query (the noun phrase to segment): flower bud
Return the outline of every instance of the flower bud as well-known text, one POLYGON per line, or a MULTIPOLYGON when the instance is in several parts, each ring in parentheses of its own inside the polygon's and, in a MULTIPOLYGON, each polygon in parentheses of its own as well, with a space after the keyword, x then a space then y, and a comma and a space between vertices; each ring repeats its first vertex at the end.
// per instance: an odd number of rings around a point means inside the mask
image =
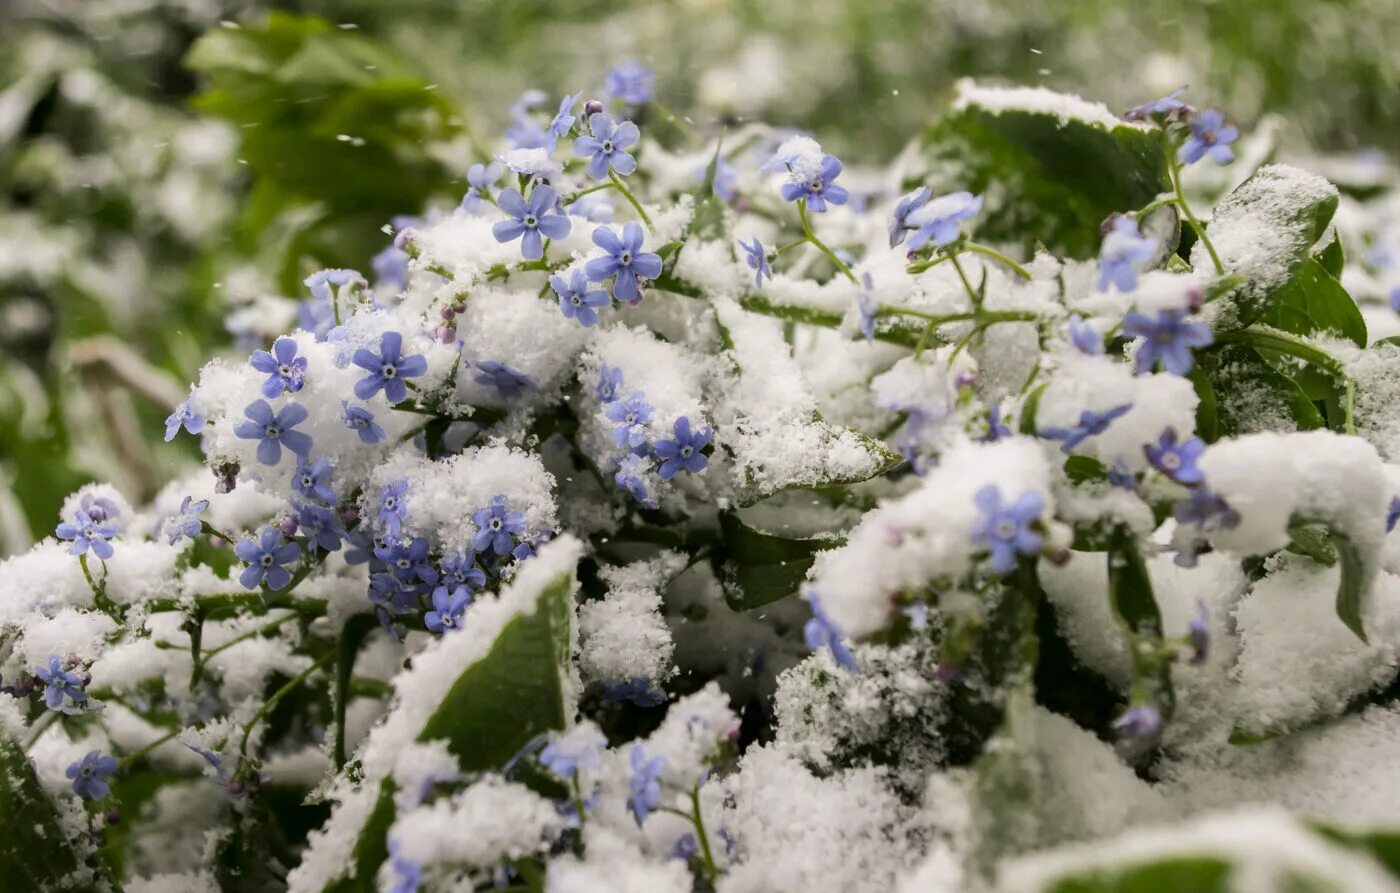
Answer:
POLYGON ((590 99, 585 102, 584 109, 584 116, 590 116, 604 112, 604 105, 600 100, 594 99, 590 99))
POLYGON ((282 515, 278 520, 277 525, 278 529, 287 537, 291 537, 295 535, 297 531, 297 522, 291 515, 282 515))

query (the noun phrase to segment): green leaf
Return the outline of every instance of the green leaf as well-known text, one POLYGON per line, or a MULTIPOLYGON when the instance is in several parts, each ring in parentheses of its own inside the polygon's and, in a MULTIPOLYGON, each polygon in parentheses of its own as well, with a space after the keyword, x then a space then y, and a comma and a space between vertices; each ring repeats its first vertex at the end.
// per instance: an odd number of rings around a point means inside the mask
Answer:
MULTIPOLYGON (((471 663, 449 685, 416 739, 421 742, 443 739, 464 773, 499 769, 537 735, 564 727, 575 711, 569 687, 574 620, 573 573, 557 576, 536 594, 533 610, 508 620, 486 653, 471 663)), ((343 876, 325 888, 328 893, 373 893, 376 872, 388 855, 387 832, 395 817, 392 781, 382 780, 374 808, 362 828, 353 852, 354 876, 343 876)))
POLYGON ((1163 153, 1157 134, 1124 122, 1112 126, 1041 111, 1004 108, 993 110, 976 105, 976 93, 965 93, 960 106, 937 121, 925 133, 923 144, 935 168, 950 162, 957 181, 938 185, 988 194, 987 206, 976 228, 979 240, 1020 244, 1029 255, 1037 240, 1054 253, 1082 259, 1097 255, 1102 237, 1100 226, 1109 215, 1142 207, 1169 189, 1163 153))
POLYGON ((1365 852, 1386 868, 1393 875, 1400 879, 1400 829, 1376 829, 1358 830, 1346 828, 1319 821, 1312 823, 1312 827, 1321 835, 1351 848, 1365 852))
POLYGON ((1092 457, 1075 455, 1068 458, 1064 464, 1064 470, 1068 478, 1072 483, 1079 484, 1088 481, 1097 481, 1106 480, 1108 476, 1107 470, 1102 463, 1092 457))
POLYGON ((1058 880, 1043 889, 1045 893, 1176 893, 1181 890, 1196 893, 1227 893, 1234 888, 1231 878, 1233 867, 1228 861, 1213 856, 1167 858, 1147 864, 1125 866, 1120 868, 1089 869, 1058 880))
MULTIPOLYGON (((1118 525, 1111 535, 1107 557, 1109 597, 1114 612, 1134 636, 1150 643, 1163 639, 1162 620, 1147 567, 1132 531, 1124 525, 1118 525)), ((1170 661, 1156 649, 1132 647, 1130 651, 1133 659, 1135 681, 1143 686, 1150 703, 1158 709, 1164 720, 1169 720, 1174 710, 1174 694, 1170 661)))
POLYGON ((1320 332, 1347 338, 1360 347, 1366 347, 1367 333, 1365 321, 1355 302, 1334 275, 1328 271, 1319 258, 1309 258, 1300 268, 1290 283, 1278 293, 1260 320, 1278 329, 1305 336, 1320 332))
POLYGON ((1325 426, 1324 418, 1297 380, 1270 364, 1258 350, 1248 346, 1230 344, 1204 354, 1199 372, 1213 383, 1214 410, 1218 423, 1215 433, 1219 438, 1269 430, 1314 430, 1325 426))
POLYGON ((1022 406, 1019 416, 1018 434, 1036 436, 1037 432, 1036 425, 1036 416, 1040 399, 1049 385, 1048 381, 1033 389, 1027 396, 1022 406))
POLYGON ((1218 333, 1239 330, 1263 316, 1274 304, 1277 296, 1291 285, 1301 268, 1312 259, 1311 250, 1325 232, 1340 201, 1334 187, 1321 177, 1284 165, 1270 164, 1261 168, 1216 205, 1208 233, 1219 251, 1227 273, 1245 276, 1247 281, 1214 304, 1216 316, 1213 325, 1218 333))
POLYGON ((32 765, 16 743, 0 731, 0 815, 3 819, 4 830, 0 837, 0 891, 40 891, 83 888, 94 889, 101 885, 79 874, 87 869, 69 841, 54 804, 41 787, 32 765))
POLYGON ((1365 595, 1375 571, 1367 566, 1360 552, 1350 538, 1333 529, 1329 534, 1330 542, 1341 562, 1341 574, 1336 600, 1337 617, 1364 643, 1368 641, 1364 628, 1362 611, 1365 595))
POLYGON ((1316 525, 1294 524, 1289 527, 1290 541, 1287 547, 1288 551, 1310 558, 1318 563, 1328 567, 1334 566, 1339 558, 1325 529, 1320 529, 1316 525))
POLYGON ((1345 263, 1345 254, 1340 236, 1334 229, 1332 240, 1325 245, 1322 249, 1314 253, 1313 257, 1331 275, 1340 279, 1345 263))
POLYGON ((1215 390, 1204 363, 1197 363, 1186 377, 1191 381, 1198 398, 1196 413, 1196 433, 1208 443, 1214 442, 1220 437, 1218 406, 1215 390))
POLYGON ((817 552, 841 545, 842 540, 836 537, 803 539, 781 537, 759 531, 747 525, 732 511, 720 514, 722 539, 714 551, 712 560, 729 605, 734 610, 751 610, 795 593, 805 579, 817 552))

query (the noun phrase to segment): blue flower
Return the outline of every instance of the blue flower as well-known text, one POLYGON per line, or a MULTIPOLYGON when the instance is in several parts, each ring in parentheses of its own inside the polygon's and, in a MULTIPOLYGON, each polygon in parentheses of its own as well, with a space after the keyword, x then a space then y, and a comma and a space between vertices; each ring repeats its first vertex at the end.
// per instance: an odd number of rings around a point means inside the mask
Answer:
POLYGON ((1158 710, 1152 707, 1144 705, 1139 705, 1128 709, 1112 723, 1112 727, 1123 736, 1133 738, 1142 738, 1154 736, 1161 730, 1163 723, 1162 716, 1158 710))
POLYGON ((390 867, 394 874, 394 882, 387 893, 417 893, 422 882, 423 869, 419 863, 399 855, 396 841, 391 847, 391 858, 390 867))
POLYGON ((526 529, 526 516, 520 512, 508 512, 506 496, 498 495, 492 498, 489 506, 476 510, 473 515, 473 522, 477 528, 472 541, 472 546, 479 554, 491 550, 498 556, 510 555, 512 548, 512 536, 524 533, 526 529))
POLYGON ((1086 439, 1103 433, 1112 421, 1127 413, 1132 408, 1130 403, 1112 408, 1101 414, 1088 410, 1082 411, 1077 425, 1072 428, 1046 428, 1041 433, 1042 437, 1063 441, 1061 448, 1067 454, 1086 439))
POLYGON ((627 803, 640 828, 650 813, 661 805, 660 775, 665 765, 664 759, 659 756, 647 759, 644 748, 641 744, 634 744, 630 752, 631 774, 629 778, 630 794, 627 803))
POLYGON ((399 234, 393 242, 372 257, 371 266, 374 272, 377 284, 384 285, 400 291, 407 287, 409 274, 408 267, 411 255, 400 247, 401 238, 411 238, 411 231, 407 229, 399 229, 399 234))
POLYGON ((329 484, 334 470, 329 458, 323 456, 312 462, 301 459, 293 476, 293 489, 304 498, 318 500, 327 504, 336 503, 336 494, 329 484))
POLYGON ((618 100, 629 105, 640 105, 651 101, 654 95, 654 71, 638 62, 629 60, 612 67, 606 72, 603 83, 604 92, 609 98, 618 100))
POLYGON ((468 550, 463 553, 440 560, 439 567, 443 582, 448 585, 464 585, 478 590, 486 584, 486 576, 483 570, 478 566, 475 551, 468 550))
POLYGON ((622 386, 622 374, 619 369, 603 364, 600 369, 599 379, 595 387, 595 396, 600 402, 608 403, 615 400, 618 388, 622 386))
POLYGON ((1388 533, 1392 531, 1400 520, 1400 497, 1393 497, 1390 502, 1388 507, 1386 519, 1386 532, 1388 533))
POLYGON ((439 574, 430 561, 428 541, 421 536, 407 542, 392 542, 381 544, 374 549, 374 555, 401 581, 408 583, 420 582, 434 584, 438 582, 439 574))
POLYGON ((345 532, 336 511, 330 508, 316 505, 293 503, 296 522, 309 547, 314 551, 317 547, 326 552, 339 551, 345 532))
POLYGON ((72 791, 83 799, 99 800, 105 798, 111 790, 105 779, 116 773, 118 766, 116 759, 97 750, 89 751, 80 761, 75 761, 67 767, 66 776, 72 780, 72 791))
POLYGON ((1233 125, 1226 125, 1223 113, 1219 109, 1207 108, 1190 120, 1191 134, 1178 151, 1178 160, 1185 165, 1193 164, 1207 155, 1218 164, 1228 164, 1234 160, 1234 153, 1228 146, 1239 138, 1239 129, 1233 125))
POLYGON ((601 179, 607 176, 610 169, 624 177, 636 171, 637 163, 633 155, 626 151, 639 141, 640 133, 638 128, 632 121, 623 121, 615 124, 610 116, 604 113, 596 113, 589 117, 590 134, 578 137, 574 143, 575 156, 588 159, 587 174, 594 179, 601 179))
POLYGON ((546 745, 538 755, 539 764, 560 778, 570 780, 576 776, 580 768, 595 769, 601 765, 601 750, 606 741, 595 734, 584 737, 574 736, 557 738, 546 745))
POLYGON ((990 406, 988 412, 987 424, 988 428, 986 433, 980 440, 990 443, 1010 437, 1012 433, 1010 429, 1003 421, 1001 404, 997 403, 990 406))
POLYGON ((504 134, 506 140, 513 148, 542 148, 548 143, 548 137, 544 130, 530 117, 531 110, 545 101, 547 96, 542 90, 530 89, 523 92, 510 109, 509 114, 511 120, 504 134))
POLYGON ((808 647, 815 651, 825 648, 829 649, 838 665, 853 672, 858 668, 853 654, 844 642, 844 635, 835 625, 825 611, 815 590, 808 587, 804 595, 814 615, 806 621, 803 628, 804 640, 808 647))
POLYGON ((187 495, 183 499, 178 514, 168 519, 169 528, 167 535, 169 544, 174 545, 182 536, 194 540, 202 530, 202 523, 199 516, 210 504, 209 500, 193 501, 192 497, 187 495))
POLYGON ((114 553, 113 547, 107 540, 117 535, 119 531, 116 525, 93 517, 91 513, 80 508, 73 513, 71 522, 64 522, 57 525, 55 532, 60 539, 71 541, 69 553, 73 555, 81 555, 90 550, 98 558, 104 560, 111 558, 114 553))
POLYGON ((910 214, 926 205, 933 196, 932 190, 926 186, 922 186, 917 189, 901 197, 892 215, 889 231, 890 248, 894 248, 905 241, 908 231, 913 228, 908 224, 907 218, 910 214))
POLYGON ((670 858, 687 862, 696 857, 699 851, 699 845, 693 833, 686 831, 674 844, 670 852, 670 858))
POLYGON ((558 139, 567 135, 572 128, 576 119, 572 112, 573 108, 582 96, 582 92, 566 95, 561 101, 556 114, 548 127, 546 149, 552 154, 555 150, 558 139))
POLYGON ((866 273, 861 276, 861 285, 857 295, 857 308, 859 315, 859 331, 869 343, 873 341, 879 309, 873 294, 873 279, 866 273))
POLYGON ((527 201, 515 187, 503 189, 497 199, 500 208, 510 219, 498 221, 493 226, 492 232, 497 241, 503 243, 521 239, 522 259, 529 261, 543 258, 543 238, 559 239, 568 235, 572 226, 569 218, 556 209, 556 193, 552 187, 541 184, 532 189, 527 201))
POLYGON ((1184 112, 1189 113, 1191 107, 1177 98, 1186 90, 1185 85, 1162 98, 1133 107, 1125 113, 1124 118, 1130 121, 1144 121, 1160 117, 1165 118, 1170 118, 1184 112))
POLYGON ((262 386, 262 393, 270 399, 275 398, 286 392, 296 392, 302 389, 308 362, 305 357, 297 357, 297 343, 291 338, 284 336, 275 340, 272 353, 259 349, 253 353, 250 362, 255 369, 269 376, 262 386))
POLYGON ((406 496, 408 488, 408 479, 401 479, 384 486, 381 491, 380 503, 377 513, 377 518, 380 526, 388 535, 396 537, 402 533, 402 524, 406 516, 406 496))
POLYGON ((368 282, 358 271, 351 269, 325 269, 309 275, 303 282, 316 300, 328 303, 334 301, 333 287, 368 288, 368 282))
POLYGON ((440 634, 460 628, 460 621, 466 609, 472 602, 471 590, 464 586, 459 586, 451 591, 445 586, 439 586, 433 592, 431 597, 433 609, 424 614, 424 624, 430 631, 440 634))
POLYGON ((468 169, 467 178, 469 187, 461 203, 461 208, 471 214, 477 213, 490 202, 494 201, 493 188, 501 178, 503 171, 501 165, 493 162, 489 164, 474 164, 468 169))
POLYGON ((745 260, 749 267, 755 271, 755 288, 761 288, 763 278, 765 274, 771 281, 773 274, 767 256, 766 251, 760 240, 755 236, 750 244, 738 239, 738 244, 744 251, 746 255, 745 260))
POLYGON ((781 188, 781 193, 785 200, 792 201, 805 200, 808 209, 815 213, 824 213, 829 205, 844 205, 850 196, 847 190, 833 182, 843 170, 842 162, 834 156, 828 154, 822 157, 819 169, 812 178, 800 181, 790 179, 781 188))
POLYGON ((1183 485, 1192 486, 1203 483, 1205 479, 1204 473, 1196 464, 1206 448, 1204 441, 1194 436, 1178 444, 1178 435, 1174 427, 1168 427, 1162 433, 1157 444, 1144 444, 1144 453, 1152 466, 1183 485))
POLYGON ((274 466, 280 463, 284 446, 296 455, 305 458, 313 447, 312 437, 293 429, 308 417, 308 411, 303 405, 293 403, 286 405, 274 415, 272 408, 265 400, 260 399, 245 407, 246 420, 235 426, 234 433, 240 438, 260 441, 257 450, 257 458, 262 464, 274 466))
POLYGON ((1204 487, 1198 487, 1191 490, 1187 498, 1174 504, 1173 509, 1173 517, 1178 523, 1204 527, 1210 525, 1225 529, 1233 528, 1239 521, 1238 515, 1223 498, 1204 487))
POLYGON ((615 482, 639 503, 650 508, 655 508, 656 504, 648 486, 646 475, 650 467, 648 462, 643 456, 629 454, 619 462, 614 478, 615 482))
MULTIPOLYGON (((1389 294, 1389 305, 1393 311, 1400 313, 1400 286, 1393 287, 1389 294)), ((169 432, 170 428, 167 428, 167 440, 170 440, 169 432)), ((170 425, 168 420, 167 425, 170 425)))
POLYGON ((711 442, 712 432, 708 425, 692 433, 690 421, 686 415, 675 419, 673 427, 674 438, 659 440, 654 445, 655 452, 661 463, 658 472, 661 479, 669 481, 682 469, 692 474, 701 472, 708 465, 708 457, 700 451, 711 442))
POLYGON ((357 349, 352 358, 353 363, 370 374, 358 381, 354 388, 355 396, 366 401, 382 389, 387 400, 392 404, 400 403, 408 396, 406 379, 424 375, 427 371, 427 361, 423 355, 402 356, 402 335, 394 330, 381 334, 379 354, 365 348, 357 349))
POLYGON ((392 574, 385 572, 371 574, 367 595, 370 602, 390 616, 399 616, 410 612, 418 607, 418 590, 415 584, 407 584, 392 574))
POLYGON ((975 525, 972 532, 972 541, 988 550, 990 554, 989 567, 998 574, 1008 573, 1015 567, 1017 555, 1034 555, 1041 550, 1042 537, 1029 528, 1038 521, 1044 506, 1044 500, 1039 493, 1029 490, 1025 491, 1011 504, 1003 504, 1000 489, 994 484, 987 484, 976 493, 974 499, 983 516, 975 525))
POLYGON ((1078 314, 1072 314, 1068 321, 1068 328, 1071 344, 1082 353, 1092 356, 1104 354, 1104 347, 1102 338, 1097 331, 1078 314))
POLYGON ((1188 627, 1189 638, 1192 644, 1193 654, 1190 662, 1194 665, 1201 665, 1208 659, 1210 639, 1209 614, 1204 601, 1197 600, 1197 614, 1190 621, 1188 627))
POLYGON ((1136 493, 1139 488, 1139 483, 1135 474, 1129 470, 1120 457, 1108 471, 1107 476, 1110 485, 1136 493))
POLYGON ((190 407, 190 403, 194 396, 193 390, 188 398, 175 408, 171 415, 166 418, 164 441, 168 442, 172 441, 182 427, 190 433, 196 435, 202 432, 205 424, 205 418, 190 407))
POLYGON ((615 275, 613 294, 618 300, 628 303, 635 303, 640 300, 639 279, 655 279, 661 274, 663 264, 658 254, 641 251, 644 235, 642 227, 634 221, 629 221, 624 226, 620 237, 611 227, 597 226, 592 233, 592 241, 607 253, 603 256, 588 261, 585 269, 590 280, 601 282, 615 275))
POLYGON ((1108 231, 1101 245, 1098 290, 1106 293, 1113 285, 1121 292, 1132 292, 1137 286, 1137 267, 1152 260, 1157 252, 1157 240, 1140 234, 1136 220, 1130 214, 1117 214, 1106 223, 1108 231))
POLYGON ((561 311, 566 318, 575 319, 584 327, 593 327, 598 321, 598 309, 611 305, 611 297, 603 290, 589 290, 589 282, 583 270, 575 269, 569 281, 558 275, 551 276, 549 282, 558 297, 561 311))
POLYGON ((652 409, 645 399, 644 391, 636 391, 625 401, 613 401, 605 406, 605 416, 615 423, 614 439, 617 446, 638 447, 646 443, 646 433, 644 427, 651 419, 652 409))
POLYGON ((1211 331, 1205 324, 1185 322, 1186 314, 1183 310, 1168 309, 1159 311, 1155 320, 1145 314, 1136 312, 1127 315, 1122 326, 1123 333, 1130 337, 1143 339, 1136 358, 1137 372, 1141 374, 1153 371, 1159 360, 1168 373, 1185 376, 1195 364, 1191 349, 1211 345, 1214 339, 1211 331))
POLYGON ((667 702, 669 699, 666 693, 654 687, 652 681, 644 677, 637 677, 622 683, 608 686, 604 692, 604 699, 611 704, 626 701, 643 708, 651 708, 667 702))
POLYGON ((376 423, 373 414, 368 409, 357 406, 352 406, 346 401, 342 401, 343 413, 342 421, 345 427, 356 431, 362 443, 369 445, 377 444, 386 438, 386 433, 383 428, 376 423))
POLYGON ((961 223, 976 216, 983 208, 983 198, 966 191, 959 191, 938 197, 908 214, 905 223, 915 231, 908 241, 908 250, 915 251, 930 243, 937 247, 943 247, 956 241, 962 236, 961 223))
POLYGON ((89 698, 84 690, 85 681, 79 674, 64 669, 64 660, 56 654, 49 657, 47 667, 37 667, 34 674, 45 684, 45 703, 48 708, 70 714, 81 712, 81 705, 89 698))
POLYGON ((525 374, 499 361, 485 360, 475 364, 476 370, 473 376, 478 383, 496 388, 505 399, 513 399, 519 396, 524 389, 534 387, 534 382, 525 374))
MULTIPOLYGON (((739 176, 739 170, 722 157, 715 159, 715 173, 711 186, 713 193, 725 202, 733 202, 737 194, 737 187, 739 176)), ((695 170, 695 179, 703 182, 708 175, 708 165, 695 170)))
POLYGON ((260 532, 259 539, 245 538, 235 545, 235 554, 248 565, 240 575, 240 583, 247 589, 254 589, 263 583, 270 589, 276 591, 285 588, 290 582, 291 576, 284 566, 297 560, 301 554, 301 547, 295 542, 284 542, 282 534, 276 527, 268 526, 260 532))

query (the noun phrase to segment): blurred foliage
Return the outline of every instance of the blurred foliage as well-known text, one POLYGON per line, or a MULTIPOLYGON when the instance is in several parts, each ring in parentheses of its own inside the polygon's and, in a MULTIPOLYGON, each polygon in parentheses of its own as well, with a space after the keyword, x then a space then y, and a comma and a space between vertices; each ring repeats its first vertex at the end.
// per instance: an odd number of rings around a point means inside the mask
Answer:
POLYGON ((1219 104, 1247 127, 1267 112, 1285 116, 1290 142, 1334 151, 1395 144, 1400 122, 1400 5, 1388 0, 1188 1, 1156 6, 1109 0, 1059 4, 1006 0, 977 4, 939 0, 669 0, 644 2, 500 0, 126 0, 19 0, 0 8, 0 552, 50 531, 63 495, 88 478, 110 478, 136 499, 147 498, 193 451, 160 443, 161 421, 205 358, 231 341, 225 319, 241 308, 240 339, 261 340, 278 317, 266 302, 300 295, 300 278, 320 266, 367 268, 392 215, 419 213, 433 200, 456 201, 466 166, 487 156, 514 97, 527 88, 595 91, 607 66, 632 57, 657 69, 657 94, 667 106, 702 123, 755 119, 807 129, 854 162, 881 162, 921 132, 964 75, 1079 92, 1119 109, 1189 82, 1194 101, 1219 104))

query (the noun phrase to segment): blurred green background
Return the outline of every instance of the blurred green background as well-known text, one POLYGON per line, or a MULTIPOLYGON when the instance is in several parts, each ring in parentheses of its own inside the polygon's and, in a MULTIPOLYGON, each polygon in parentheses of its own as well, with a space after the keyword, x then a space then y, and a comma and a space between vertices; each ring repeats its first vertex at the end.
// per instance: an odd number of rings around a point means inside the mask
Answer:
POLYGON ((756 118, 810 130, 851 164, 878 166, 893 157, 941 109, 958 77, 971 76, 1077 92, 1120 109, 1189 83, 1194 101, 1220 104, 1246 129, 1275 114, 1285 146, 1346 155, 1368 148, 1395 149, 1400 118, 1400 4, 1392 0, 1191 0, 1181 3, 906 0, 648 0, 513 0, 264 3, 217 0, 14 0, 0 4, 0 555, 19 550, 51 531, 62 496, 88 479, 110 479, 138 501, 197 459, 192 442, 162 443, 163 419, 209 355, 267 338, 263 320, 283 318, 305 275, 326 265, 369 269, 389 218, 460 198, 466 167, 496 145, 514 99, 526 88, 595 92, 607 67, 631 58, 656 69, 658 99, 700 125, 756 118))

